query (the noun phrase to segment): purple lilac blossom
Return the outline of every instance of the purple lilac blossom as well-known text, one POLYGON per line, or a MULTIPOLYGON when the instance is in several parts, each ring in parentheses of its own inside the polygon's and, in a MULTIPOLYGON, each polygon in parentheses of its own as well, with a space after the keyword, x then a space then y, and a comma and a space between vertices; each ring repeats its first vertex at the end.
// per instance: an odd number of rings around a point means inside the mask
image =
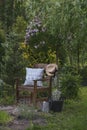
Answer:
MULTIPOLYGON (((42 23, 40 19, 36 16, 33 21, 31 21, 29 26, 28 26, 26 30, 26 34, 25 38, 26 44, 28 44, 31 37, 35 36, 38 32, 45 32, 46 30, 46 28, 42 26, 42 23)), ((36 49, 36 46, 35 47, 36 49)))

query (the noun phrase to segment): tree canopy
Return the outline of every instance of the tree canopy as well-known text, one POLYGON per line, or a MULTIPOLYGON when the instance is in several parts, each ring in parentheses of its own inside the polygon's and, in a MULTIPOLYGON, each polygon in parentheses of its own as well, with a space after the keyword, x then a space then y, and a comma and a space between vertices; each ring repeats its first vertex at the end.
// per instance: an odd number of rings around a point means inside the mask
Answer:
MULTIPOLYGON (((0 66, 4 68, 8 63, 13 62, 10 64, 14 63, 12 59, 14 55, 11 51, 15 52, 14 51, 14 47, 17 47, 17 55, 15 55, 17 60, 16 64, 17 66, 19 65, 18 61, 21 63, 20 66, 31 66, 35 63, 39 62, 44 62, 49 63, 56 62, 60 68, 66 64, 69 64, 76 67, 78 71, 84 66, 87 64, 87 43, 86 45, 87 39, 87 28, 86 30, 87 24, 87 1, 85 0, 49 0, 17 0, 1 0, 0 3, 0 59, 2 59, 0 62, 0 66), (7 49, 7 46, 9 46, 9 49, 7 49), (23 62, 20 62, 22 58, 23 62), (12 40, 12 36, 13 38, 15 40, 12 40), (4 58, 6 59, 4 62, 4 58), (9 36, 9 41, 8 39, 9 36)), ((2 71, 1 74, 2 76, 2 71)))

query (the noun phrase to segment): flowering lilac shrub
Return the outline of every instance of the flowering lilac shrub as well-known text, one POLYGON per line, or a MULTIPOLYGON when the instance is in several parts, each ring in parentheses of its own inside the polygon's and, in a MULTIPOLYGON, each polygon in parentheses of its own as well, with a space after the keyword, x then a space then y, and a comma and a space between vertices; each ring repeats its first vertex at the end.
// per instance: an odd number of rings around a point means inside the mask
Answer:
POLYGON ((36 16, 30 23, 26 30, 25 41, 26 44, 33 45, 33 47, 37 48, 41 45, 44 45, 45 44, 44 35, 46 31, 46 28, 42 25, 42 21, 39 19, 40 18, 36 16))
POLYGON ((29 54, 29 61, 33 64, 37 62, 38 63, 47 63, 55 61, 55 52, 53 52, 50 48, 49 43, 50 45, 51 39, 49 37, 48 31, 46 27, 43 25, 43 21, 41 21, 41 20, 37 15, 29 24, 29 25, 26 30, 25 40, 25 44, 30 45, 26 47, 28 48, 27 49, 29 54))

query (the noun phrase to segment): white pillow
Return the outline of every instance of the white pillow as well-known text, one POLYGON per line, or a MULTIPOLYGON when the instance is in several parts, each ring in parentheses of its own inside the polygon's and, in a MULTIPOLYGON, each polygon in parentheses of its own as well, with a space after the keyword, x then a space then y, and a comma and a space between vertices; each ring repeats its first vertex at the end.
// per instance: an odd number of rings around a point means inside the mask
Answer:
MULTIPOLYGON (((34 81, 32 80, 35 80, 42 79, 44 71, 44 69, 40 68, 26 68, 26 79, 24 83, 24 85, 34 85, 34 81)), ((41 81, 37 81, 37 86, 42 86, 42 82, 41 81)))

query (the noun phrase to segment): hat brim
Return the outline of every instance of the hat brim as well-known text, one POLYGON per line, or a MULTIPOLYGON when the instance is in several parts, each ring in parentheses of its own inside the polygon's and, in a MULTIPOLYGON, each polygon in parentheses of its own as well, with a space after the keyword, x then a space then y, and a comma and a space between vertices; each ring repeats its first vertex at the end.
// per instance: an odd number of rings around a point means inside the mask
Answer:
POLYGON ((46 67, 46 74, 50 76, 54 76, 55 72, 59 69, 58 68, 56 64, 48 64, 46 67))
POLYGON ((49 76, 54 76, 54 74, 47 71, 46 70, 46 74, 49 76))

